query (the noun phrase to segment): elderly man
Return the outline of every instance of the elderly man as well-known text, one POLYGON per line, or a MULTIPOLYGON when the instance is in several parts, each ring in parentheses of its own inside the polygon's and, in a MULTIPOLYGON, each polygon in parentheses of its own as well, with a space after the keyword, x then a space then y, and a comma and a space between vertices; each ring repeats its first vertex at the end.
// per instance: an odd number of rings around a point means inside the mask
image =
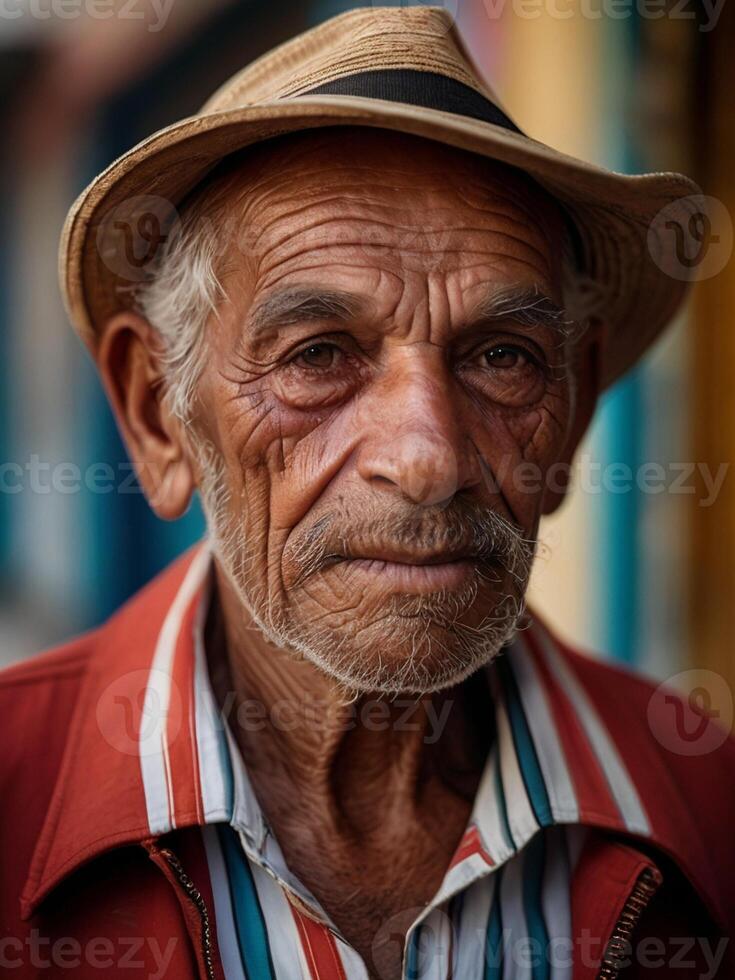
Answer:
POLYGON ((354 10, 273 51, 226 84, 199 114, 150 138, 117 162, 86 190, 68 218, 62 249, 62 280, 71 318, 92 352, 148 498, 161 518, 176 519, 200 491, 209 536, 95 632, 3 674, 3 959, 9 975, 242 978, 550 978, 727 975, 734 896, 732 745, 710 720, 679 704, 686 725, 702 724, 712 751, 691 758, 666 748, 652 733, 653 690, 646 682, 565 649, 523 606, 539 522, 564 496, 564 473, 591 418, 598 393, 632 363, 669 319, 685 288, 671 270, 675 240, 653 221, 662 207, 685 228, 694 185, 675 175, 623 178, 566 158, 522 135, 474 72, 444 11, 423 8, 354 10))

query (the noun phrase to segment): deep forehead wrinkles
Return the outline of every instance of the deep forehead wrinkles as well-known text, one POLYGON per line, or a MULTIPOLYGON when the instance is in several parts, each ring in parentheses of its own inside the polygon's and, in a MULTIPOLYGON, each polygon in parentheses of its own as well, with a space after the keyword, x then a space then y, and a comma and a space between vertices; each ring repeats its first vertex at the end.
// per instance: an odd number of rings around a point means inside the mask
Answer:
POLYGON ((321 237, 328 239, 327 227, 348 220, 358 225, 372 219, 377 228, 384 226, 388 235, 403 231, 455 229, 459 232, 481 230, 504 221, 531 246, 534 234, 543 241, 560 221, 555 204, 525 176, 506 166, 430 141, 377 130, 346 128, 337 132, 309 133, 274 141, 252 150, 223 180, 220 202, 227 214, 242 223, 242 238, 253 252, 275 250, 292 239, 295 228, 307 239, 311 229, 325 228, 321 237))
POLYGON ((220 201, 230 221, 238 223, 239 254, 230 252, 226 273, 253 312, 253 326, 302 316, 306 319, 355 319, 357 298, 349 299, 349 293, 374 295, 380 307, 411 309, 432 278, 432 289, 437 297, 437 279, 444 279, 442 290, 472 291, 478 283, 506 283, 514 277, 526 288, 535 285, 558 301, 556 288, 560 218, 555 205, 528 180, 512 169, 427 141, 377 132, 352 131, 352 138, 311 134, 298 140, 299 153, 291 142, 262 150, 223 180, 220 201), (321 297, 319 304, 304 294, 289 310, 277 308, 289 291, 304 285, 334 294, 321 297), (270 311, 262 304, 271 296, 270 311))
POLYGON ((441 257, 451 264, 453 255, 481 254, 496 249, 502 253, 525 253, 550 278, 552 253, 545 229, 533 215, 529 202, 520 207, 518 195, 513 197, 504 186, 488 184, 482 202, 468 204, 456 186, 456 176, 444 185, 427 186, 425 175, 418 170, 413 181, 400 188, 366 183, 353 177, 349 183, 334 180, 331 168, 325 165, 319 186, 304 189, 303 179, 297 179, 292 186, 248 201, 243 216, 244 226, 258 232, 252 239, 252 253, 261 275, 296 258, 314 256, 325 250, 357 248, 357 259, 369 256, 371 248, 399 260, 429 252, 430 268, 435 268, 441 257))

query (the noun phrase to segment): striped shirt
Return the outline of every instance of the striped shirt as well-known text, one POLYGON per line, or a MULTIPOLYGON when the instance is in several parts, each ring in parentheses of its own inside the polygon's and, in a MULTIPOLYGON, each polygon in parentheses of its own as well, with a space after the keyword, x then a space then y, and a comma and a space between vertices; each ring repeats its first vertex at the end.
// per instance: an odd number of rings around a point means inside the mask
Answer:
MULTIPOLYGON (((518 635, 504 654, 486 668, 489 709, 495 712, 497 736, 482 774, 468 824, 436 894, 407 931, 403 952, 404 978, 412 980, 566 980, 572 976, 570 882, 586 831, 585 822, 648 836, 650 823, 637 791, 615 745, 596 710, 547 631, 536 625, 518 635)), ((366 966, 312 894, 291 872, 255 796, 234 737, 220 713, 209 680, 204 647, 204 622, 210 599, 211 556, 204 547, 196 555, 162 625, 145 694, 140 759, 150 833, 155 836, 177 828, 177 815, 197 811, 214 899, 216 934, 226 976, 232 980, 368 980, 366 966)))

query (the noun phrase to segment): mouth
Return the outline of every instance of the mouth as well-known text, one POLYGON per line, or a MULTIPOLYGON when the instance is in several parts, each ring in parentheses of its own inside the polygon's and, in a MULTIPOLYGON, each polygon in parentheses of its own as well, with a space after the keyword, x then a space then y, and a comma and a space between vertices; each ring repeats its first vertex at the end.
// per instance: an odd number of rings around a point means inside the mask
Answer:
POLYGON ((480 556, 467 545, 456 545, 452 547, 445 547, 440 550, 427 548, 421 549, 414 548, 408 549, 389 544, 378 546, 366 543, 362 546, 348 546, 341 557, 345 560, 356 560, 375 561, 408 566, 427 566, 449 564, 460 561, 478 561, 480 556))
POLYGON ((476 574, 479 558, 466 552, 448 552, 419 554, 390 549, 382 549, 378 552, 367 554, 355 554, 343 557, 339 564, 348 572, 372 580, 381 587, 389 590, 415 593, 457 590, 465 585, 476 574))

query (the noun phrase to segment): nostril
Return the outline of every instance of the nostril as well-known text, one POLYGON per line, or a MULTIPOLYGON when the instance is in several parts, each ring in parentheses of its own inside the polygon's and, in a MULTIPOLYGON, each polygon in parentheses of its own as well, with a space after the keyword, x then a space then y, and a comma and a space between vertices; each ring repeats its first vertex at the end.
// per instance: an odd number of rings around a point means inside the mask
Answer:
POLYGON ((430 436, 411 434, 405 434, 379 446, 365 474, 375 486, 393 486, 413 502, 427 506, 433 506, 452 499, 459 486, 457 454, 447 440, 434 434, 430 436))
POLYGON ((371 482, 378 487, 382 486, 386 488, 398 485, 393 480, 379 474, 375 475, 371 476, 371 482))

